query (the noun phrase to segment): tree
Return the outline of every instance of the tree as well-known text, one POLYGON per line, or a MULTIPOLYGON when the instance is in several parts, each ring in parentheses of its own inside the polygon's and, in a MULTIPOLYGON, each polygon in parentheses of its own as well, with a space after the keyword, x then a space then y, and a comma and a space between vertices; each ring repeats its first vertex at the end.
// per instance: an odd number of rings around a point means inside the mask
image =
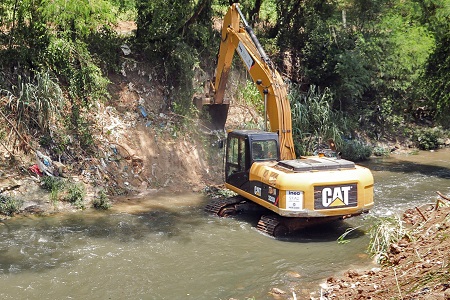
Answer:
POLYGON ((436 116, 444 126, 449 127, 448 116, 450 113, 450 72, 450 59, 448 54, 450 50, 450 7, 447 0, 430 0, 426 1, 415 1, 422 9, 421 21, 434 35, 436 42, 436 46, 427 63, 427 68, 422 77, 422 86, 426 93, 425 97, 432 108, 436 110, 436 116))
POLYGON ((168 105, 178 113, 183 114, 190 110, 191 103, 190 99, 193 92, 193 72, 200 63, 200 52, 209 57, 216 52, 218 41, 212 40, 212 15, 211 0, 194 1, 190 0, 181 0, 173 1, 170 6, 163 0, 137 1, 137 33, 136 40, 149 60, 154 61, 156 66, 164 76, 164 81, 167 86, 167 91, 171 91, 168 97, 169 101, 168 105))

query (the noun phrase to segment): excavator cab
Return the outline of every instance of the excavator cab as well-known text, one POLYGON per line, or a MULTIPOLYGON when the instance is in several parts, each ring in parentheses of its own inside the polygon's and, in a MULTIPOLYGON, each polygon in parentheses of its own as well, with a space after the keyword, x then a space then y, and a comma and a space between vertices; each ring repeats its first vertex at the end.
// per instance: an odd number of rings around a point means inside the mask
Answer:
POLYGON ((242 187, 249 179, 249 171, 253 163, 258 162, 276 162, 280 160, 279 141, 278 134, 271 132, 267 132, 256 130, 236 130, 228 133, 226 150, 225 179, 227 183, 237 187, 242 187))

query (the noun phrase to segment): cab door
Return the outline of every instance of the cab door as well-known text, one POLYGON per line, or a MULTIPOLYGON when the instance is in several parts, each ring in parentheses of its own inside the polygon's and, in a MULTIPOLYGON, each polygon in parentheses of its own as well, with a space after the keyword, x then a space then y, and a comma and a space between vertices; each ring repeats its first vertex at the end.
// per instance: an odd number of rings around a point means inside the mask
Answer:
POLYGON ((248 153, 247 140, 245 136, 228 134, 226 153, 225 180, 227 183, 237 187, 240 187, 247 182, 249 178, 247 162, 248 158, 248 153))

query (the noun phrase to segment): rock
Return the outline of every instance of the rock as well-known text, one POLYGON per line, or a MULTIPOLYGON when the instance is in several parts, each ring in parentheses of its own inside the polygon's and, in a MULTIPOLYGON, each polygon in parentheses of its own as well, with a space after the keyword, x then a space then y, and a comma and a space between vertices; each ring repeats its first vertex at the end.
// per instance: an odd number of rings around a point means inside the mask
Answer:
POLYGON ((13 190, 20 187, 22 184, 19 182, 11 178, 0 178, 0 193, 5 192, 3 191, 13 190))
POLYGON ((41 206, 37 205, 32 205, 25 208, 24 208, 22 212, 25 214, 38 214, 38 215, 46 213, 45 212, 45 211, 41 206))
POLYGON ((281 295, 285 295, 286 293, 286 292, 278 288, 274 288, 276 287, 272 288, 270 293, 272 294, 281 295))

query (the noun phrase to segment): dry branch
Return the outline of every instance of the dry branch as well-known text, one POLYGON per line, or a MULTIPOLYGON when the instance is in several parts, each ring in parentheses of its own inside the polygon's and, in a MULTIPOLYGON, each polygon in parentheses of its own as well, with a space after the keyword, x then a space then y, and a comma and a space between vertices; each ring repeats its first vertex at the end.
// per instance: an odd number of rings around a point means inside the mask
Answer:
POLYGON ((441 192, 437 191, 436 193, 441 197, 446 200, 449 201, 450 201, 450 198, 442 194, 441 192))

